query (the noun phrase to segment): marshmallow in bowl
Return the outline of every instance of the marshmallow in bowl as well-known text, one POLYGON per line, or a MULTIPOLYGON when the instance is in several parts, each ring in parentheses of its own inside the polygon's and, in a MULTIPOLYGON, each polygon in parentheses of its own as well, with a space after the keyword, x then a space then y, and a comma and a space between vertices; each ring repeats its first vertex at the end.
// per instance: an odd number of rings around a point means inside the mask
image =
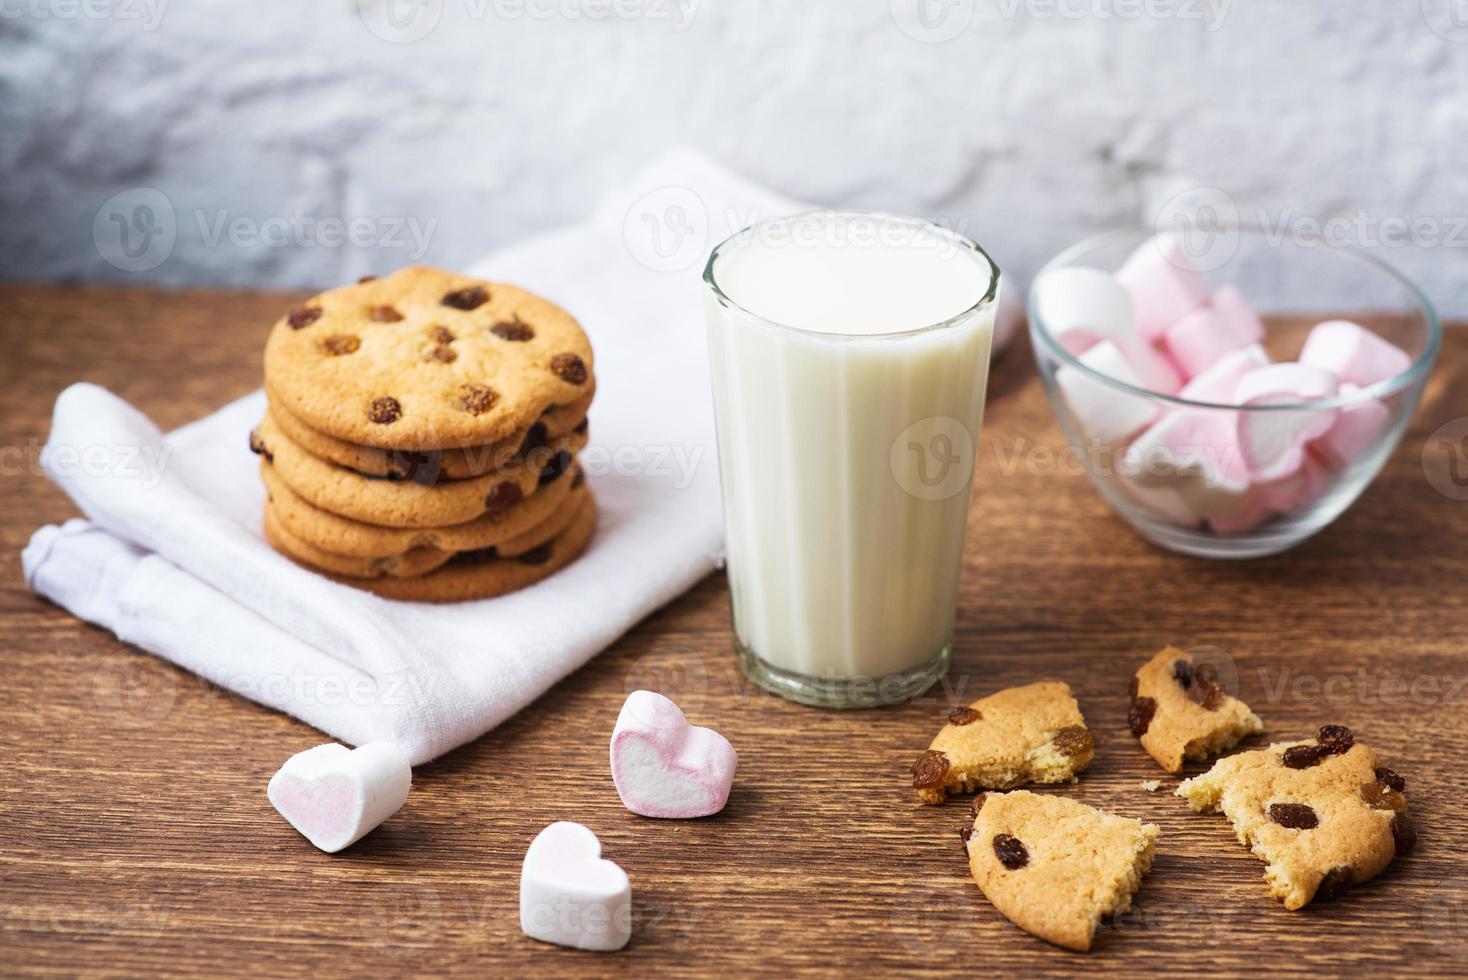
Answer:
POLYGON ((1341 382, 1366 387, 1405 372, 1411 366, 1411 358, 1405 351, 1371 331, 1353 322, 1342 320, 1331 320, 1320 323, 1312 329, 1300 354, 1300 363, 1329 372, 1341 382))
POLYGON ((1121 344, 1132 340, 1137 334, 1131 298, 1113 276, 1100 270, 1078 266, 1054 268, 1044 273, 1035 284, 1036 312, 1045 329, 1068 351, 1078 356, 1105 339, 1121 344))
POLYGON ((1150 341, 1160 340, 1169 328, 1189 314, 1203 307, 1208 301, 1207 284, 1188 256, 1181 238, 1174 234, 1161 234, 1143 242, 1128 258, 1116 274, 1116 279, 1130 294, 1140 336, 1150 341))
MULTIPOLYGON (((1159 413, 1158 405, 1150 398, 1130 393, 1106 384, 1069 365, 1062 365, 1055 374, 1055 379, 1076 422, 1088 438, 1102 445, 1109 445, 1138 431, 1150 423, 1159 413)), ((1136 387, 1146 387, 1115 341, 1106 340, 1098 343, 1079 356, 1078 360, 1098 373, 1136 387)))
POLYGON ((1124 456, 1125 468, 1141 486, 1173 490, 1197 517, 1211 520, 1236 514, 1251 504, 1252 483, 1235 438, 1236 423, 1229 412, 1179 409, 1168 413, 1139 436, 1128 448, 1124 456))
POLYGON ((1264 331, 1261 321, 1236 288, 1230 285, 1222 287, 1213 294, 1208 305, 1188 314, 1168 328, 1165 335, 1165 345, 1172 358, 1189 378, 1196 377, 1232 351, 1258 344, 1263 339, 1264 331))
MULTIPOLYGON (((1280 479, 1295 472, 1302 464, 1306 444, 1329 431, 1336 419, 1338 409, 1301 409, 1237 413, 1237 437, 1243 460, 1252 474, 1262 480, 1280 479)), ((1338 392, 1338 380, 1328 371, 1300 363, 1286 362, 1260 366, 1242 377, 1235 392, 1235 402, 1246 407, 1301 403, 1333 398, 1338 392)))
POLYGON ((1206 369, 1191 379, 1178 393, 1178 397, 1191 401, 1219 404, 1235 404, 1235 395, 1241 378, 1255 369, 1271 363, 1263 347, 1258 344, 1251 345, 1225 354, 1206 369))

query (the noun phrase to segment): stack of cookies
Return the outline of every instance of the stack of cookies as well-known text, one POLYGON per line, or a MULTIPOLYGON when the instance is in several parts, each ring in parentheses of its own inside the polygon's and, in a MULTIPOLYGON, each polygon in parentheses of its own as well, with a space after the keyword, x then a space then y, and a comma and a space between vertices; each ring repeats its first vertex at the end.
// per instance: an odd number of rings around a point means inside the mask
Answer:
POLYGON ((321 294, 290 312, 272 329, 263 362, 270 409, 250 438, 269 495, 263 524, 270 543, 290 558, 340 581, 392 598, 422 601, 455 601, 500 595, 540 581, 582 553, 594 530, 597 508, 575 457, 587 440, 587 414, 595 388, 589 342, 575 319, 554 304, 521 289, 425 268, 411 268, 321 294))

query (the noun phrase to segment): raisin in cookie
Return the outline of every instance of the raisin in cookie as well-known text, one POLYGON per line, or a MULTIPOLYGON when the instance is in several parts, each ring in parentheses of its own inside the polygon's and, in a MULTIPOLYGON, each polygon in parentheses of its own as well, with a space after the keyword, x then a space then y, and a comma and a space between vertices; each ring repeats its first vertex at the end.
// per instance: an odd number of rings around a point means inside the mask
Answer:
POLYGON ((508 469, 464 480, 442 481, 429 485, 410 480, 370 477, 311 455, 287 438, 268 413, 251 436, 251 448, 270 460, 275 473, 300 496, 318 508, 366 523, 390 527, 433 528, 472 521, 490 512, 509 510, 545 484, 549 484, 572 465, 575 455, 584 445, 587 437, 575 433, 550 442, 508 469))
POLYGON ((981 789, 1007 789, 1031 782, 1052 783, 1070 781, 1091 762, 1094 752, 1093 738, 1067 683, 1047 681, 1001 691, 947 714, 947 723, 912 767, 912 783, 920 799, 929 804, 941 803, 947 794, 981 789))
POLYGON ((1314 742, 1281 743, 1219 760, 1208 772, 1183 782, 1175 792, 1200 812, 1224 812, 1242 842, 1267 864, 1265 875, 1271 894, 1291 910, 1301 909, 1315 897, 1329 898, 1351 885, 1368 880, 1387 868, 1395 855, 1407 853, 1417 841, 1407 809, 1404 778, 1380 765, 1372 749, 1355 741, 1352 732, 1343 726, 1327 725, 1314 742))
POLYGON ((1139 737, 1143 747, 1169 774, 1181 772, 1184 760, 1201 760, 1235 745, 1246 736, 1264 731, 1262 722, 1244 702, 1224 692, 1214 668, 1210 663, 1196 663, 1190 654, 1170 646, 1160 652, 1138 670, 1133 681, 1132 698, 1128 719, 1132 732, 1139 737))
POLYGON ((516 455, 572 432, 584 433, 593 392, 588 392, 584 397, 566 405, 552 407, 527 429, 518 431, 505 439, 487 445, 452 449, 416 449, 405 444, 389 449, 347 443, 315 430, 277 403, 272 402, 269 410, 276 425, 294 442, 310 454, 369 475, 408 478, 431 483, 438 479, 468 479, 499 468, 516 455))
POLYGON ((513 559, 500 558, 492 554, 462 553, 436 571, 417 577, 356 578, 326 573, 334 580, 387 598, 408 601, 443 603, 496 597, 525 588, 549 577, 573 562, 585 552, 595 532, 597 513, 594 497, 587 493, 572 525, 545 546, 513 559))
POLYGON ((271 398, 315 431, 347 443, 383 448, 438 449, 488 445, 529 428, 548 408, 581 399, 592 382, 593 360, 589 342, 576 320, 555 304, 517 287, 419 267, 325 292, 287 313, 271 330, 264 356, 266 388, 271 398))
POLYGON ((1032 935, 1074 951, 1088 951, 1101 918, 1124 912, 1153 862, 1159 827, 1107 813, 1069 799, 1020 791, 987 795, 976 802, 977 814, 964 835, 971 873, 981 891, 1002 915, 1032 935))
MULTIPOLYGON (((424 575, 444 565, 464 553, 427 546, 418 546, 394 555, 375 557, 341 555, 327 550, 297 536, 283 526, 273 502, 265 507, 265 527, 271 540, 291 557, 322 570, 356 578, 373 578, 382 576, 409 577, 424 575)), ((562 505, 538 524, 491 546, 469 550, 478 553, 478 557, 517 558, 535 551, 563 533, 573 522, 588 491, 584 487, 568 495, 562 505)))
POLYGON ((586 484, 578 464, 508 509, 493 511, 466 523, 433 528, 382 527, 347 518, 315 507, 295 492, 277 474, 269 460, 261 460, 260 473, 267 490, 269 506, 280 526, 293 536, 317 548, 341 556, 372 559, 391 558, 421 547, 456 552, 493 547, 536 527, 560 509, 568 496, 586 484))

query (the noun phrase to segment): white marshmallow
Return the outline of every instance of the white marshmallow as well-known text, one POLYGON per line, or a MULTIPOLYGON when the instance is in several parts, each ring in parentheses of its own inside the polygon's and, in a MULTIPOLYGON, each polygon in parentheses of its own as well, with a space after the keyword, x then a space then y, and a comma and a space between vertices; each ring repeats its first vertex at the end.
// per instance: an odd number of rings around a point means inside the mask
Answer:
MULTIPOLYGON (((1063 365, 1056 372, 1055 379, 1076 422, 1086 436, 1103 446, 1112 444, 1143 428, 1158 415, 1158 405, 1150 398, 1131 394, 1106 384, 1069 365, 1063 365)), ((1108 340, 1097 344, 1078 357, 1083 364, 1104 375, 1134 386, 1142 386, 1141 380, 1115 343, 1108 340)))
POLYGON ((1136 324, 1141 336, 1150 341, 1160 340, 1170 326, 1206 304, 1208 294, 1206 282, 1191 262, 1181 238, 1174 234, 1161 234, 1145 241, 1127 258, 1115 277, 1128 291, 1132 300, 1136 324))
POLYGON ((1041 325, 1070 353, 1079 355, 1104 339, 1120 343, 1137 337, 1132 302, 1127 292, 1110 274, 1093 268, 1070 266, 1049 270, 1041 276, 1034 286, 1036 312, 1041 325))
POLYGON ((618 865, 601 857, 601 845, 595 834, 583 825, 561 820, 542 829, 530 846, 523 860, 520 895, 520 918, 522 931, 528 936, 541 941, 584 950, 611 951, 625 947, 631 936, 631 886, 627 875, 618 865))
POLYGON ((291 756, 270 781, 266 795, 282 816, 317 848, 333 854, 356 842, 403 807, 411 785, 411 770, 406 754, 394 742, 378 741, 351 750, 337 743, 323 744, 291 756))
POLYGON ((710 815, 724 809, 737 767, 737 754, 727 738, 710 729, 690 725, 676 703, 656 692, 641 690, 632 692, 624 702, 611 738, 610 761, 612 776, 619 797, 629 810, 643 816, 662 818, 694 818, 710 815))
POLYGON ((1320 323, 1312 329, 1300 354, 1300 363, 1328 371, 1341 380, 1364 388, 1397 375, 1410 368, 1411 358, 1405 351, 1356 323, 1342 320, 1332 320, 1320 323))
POLYGON ((1252 486, 1235 441, 1232 413, 1184 410, 1170 412, 1138 437, 1128 448, 1124 458, 1124 466, 1135 482, 1144 487, 1173 490, 1193 514, 1210 520, 1235 514, 1252 503, 1252 486))
POLYGON ((1254 344, 1247 347, 1227 353, 1210 367, 1192 379, 1179 391, 1178 396, 1188 400, 1216 404, 1237 404, 1234 397, 1240 380, 1252 370, 1270 363, 1267 354, 1262 346, 1254 344))
MULTIPOLYGON (((1262 481, 1278 480, 1295 472, 1304 464, 1305 443, 1324 434, 1335 423, 1337 408, 1238 412, 1238 443, 1249 471, 1262 481)), ((1334 397, 1339 389, 1335 377, 1324 369, 1288 362, 1258 367, 1240 379, 1234 398, 1242 406, 1263 406, 1310 402, 1334 397)))

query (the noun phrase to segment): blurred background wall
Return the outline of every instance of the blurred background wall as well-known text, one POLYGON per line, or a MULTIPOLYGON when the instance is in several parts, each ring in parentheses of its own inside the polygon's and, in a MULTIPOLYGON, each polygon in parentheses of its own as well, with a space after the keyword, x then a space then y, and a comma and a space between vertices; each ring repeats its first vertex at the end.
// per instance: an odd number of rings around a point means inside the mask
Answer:
POLYGON ((930 215, 975 236, 1020 278, 1077 238, 1129 221, 1153 219, 1179 193, 1202 187, 1249 219, 1298 235, 1319 231, 1374 248, 1380 242, 1449 314, 1468 312, 1468 0, 412 0, 0 0, 0 253, 4 278, 319 287, 415 261, 460 267, 496 246, 583 216, 600 194, 663 149, 684 142, 785 193, 817 204, 871 207, 930 215), (117 235, 154 233, 173 222, 167 255, 117 253, 117 235))

